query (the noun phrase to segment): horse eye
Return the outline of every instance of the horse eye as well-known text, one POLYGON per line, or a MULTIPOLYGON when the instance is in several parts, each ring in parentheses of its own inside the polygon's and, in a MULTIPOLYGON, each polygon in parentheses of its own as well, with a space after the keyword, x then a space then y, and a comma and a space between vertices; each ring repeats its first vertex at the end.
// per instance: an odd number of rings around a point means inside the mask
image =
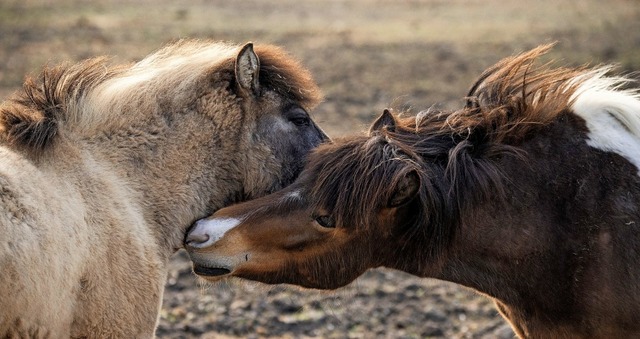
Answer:
POLYGON ((335 223, 333 219, 329 216, 319 216, 315 218, 315 221, 321 226, 327 228, 335 228, 335 223))
POLYGON ((308 126, 310 122, 310 121, 308 118, 304 117, 295 117, 288 120, 291 122, 295 125, 298 126, 308 126))
POLYGON ((295 125, 300 127, 303 126, 309 126, 310 124, 310 119, 306 111, 300 107, 296 106, 295 106, 287 110, 285 117, 286 116, 287 117, 289 121, 295 125))

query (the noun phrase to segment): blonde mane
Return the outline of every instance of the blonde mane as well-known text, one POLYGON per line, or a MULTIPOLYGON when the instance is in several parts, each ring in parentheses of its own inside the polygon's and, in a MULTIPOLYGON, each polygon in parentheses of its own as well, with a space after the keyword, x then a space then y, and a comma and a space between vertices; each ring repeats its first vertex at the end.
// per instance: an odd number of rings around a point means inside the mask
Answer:
POLYGON ((124 120, 129 121, 130 117, 118 117, 117 113, 126 113, 126 106, 132 103, 152 106, 159 97, 168 97, 177 102, 187 102, 195 93, 194 85, 198 85, 197 80, 207 74, 202 70, 208 70, 212 73, 225 66, 232 66, 231 62, 239 46, 227 44, 200 44, 193 41, 182 41, 162 48, 139 62, 96 85, 88 95, 71 100, 68 112, 71 123, 76 125, 83 129, 100 126, 104 127, 110 121, 124 120))
MULTIPOLYGON (((0 106, 0 136, 7 142, 24 146, 37 151, 42 150, 55 139, 62 126, 76 133, 92 135, 99 129, 107 129, 129 124, 147 114, 155 114, 168 99, 177 104, 190 102, 213 85, 230 86, 234 76, 233 72, 234 58, 240 46, 226 43, 213 43, 195 40, 182 40, 165 47, 134 64, 109 66, 108 58, 93 58, 75 65, 63 65, 45 68, 37 79, 28 76, 22 90, 0 106), (217 83, 210 77, 217 72, 227 72, 226 77, 217 83)), ((257 45, 255 49, 261 60, 261 80, 271 89, 300 102, 307 108, 316 105, 321 97, 320 92, 308 72, 278 47, 257 45)))

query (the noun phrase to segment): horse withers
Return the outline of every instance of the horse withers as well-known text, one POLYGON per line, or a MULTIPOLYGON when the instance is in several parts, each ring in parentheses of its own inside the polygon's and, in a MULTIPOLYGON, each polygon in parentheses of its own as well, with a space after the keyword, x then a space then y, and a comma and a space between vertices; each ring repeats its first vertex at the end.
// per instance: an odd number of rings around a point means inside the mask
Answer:
POLYGON ((615 338, 640 336, 640 143, 640 95, 637 89, 629 89, 626 78, 607 76, 611 67, 555 68, 533 62, 550 48, 546 45, 502 61, 485 72, 468 93, 465 108, 447 113, 431 109, 406 118, 387 111, 372 125, 369 134, 348 137, 318 147, 300 176, 292 185, 271 195, 220 210, 195 224, 185 240, 196 273, 213 282, 230 275, 268 283, 289 283, 311 288, 332 289, 346 285, 368 269, 382 266, 461 284, 491 297, 519 336, 535 338, 615 338))
POLYGON ((78 64, 45 69, 39 80, 27 79, 23 89, 0 106, 0 282, 0 337, 153 338, 161 301, 169 256, 182 246, 186 229, 195 221, 224 206, 273 192, 291 183, 301 171, 307 152, 328 138, 307 114, 320 100, 319 90, 306 70, 277 46, 248 44, 241 46, 218 42, 185 40, 167 46, 132 65, 111 66, 102 58, 88 60, 78 64))

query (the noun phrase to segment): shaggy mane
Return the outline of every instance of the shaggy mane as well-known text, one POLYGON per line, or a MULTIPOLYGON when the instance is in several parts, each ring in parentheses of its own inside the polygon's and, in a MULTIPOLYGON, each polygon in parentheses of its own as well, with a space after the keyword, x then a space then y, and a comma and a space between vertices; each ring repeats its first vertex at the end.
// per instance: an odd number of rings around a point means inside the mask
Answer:
POLYGON ((43 150, 58 133, 60 123, 66 120, 69 102, 83 96, 98 84, 116 75, 120 69, 116 68, 108 69, 106 58, 95 58, 73 65, 61 65, 53 67, 45 67, 37 79, 28 76, 23 85, 22 91, 15 94, 5 102, 0 105, 0 132, 4 140, 12 144, 22 145, 35 150, 43 150))
MULTIPOLYGON (((311 173, 317 177, 311 195, 318 198, 317 209, 327 209, 337 218, 339 223, 353 227, 366 227, 377 219, 376 211, 388 203, 394 188, 407 173, 416 172, 422 184, 417 197, 408 207, 413 219, 407 221, 407 237, 423 231, 425 239, 431 239, 433 243, 425 245, 432 255, 437 255, 453 236, 455 228, 443 225, 457 225, 463 212, 480 199, 500 199, 504 192, 503 176, 494 161, 505 156, 526 157, 518 146, 534 133, 560 116, 571 112, 573 103, 585 89, 585 85, 603 77, 609 67, 590 69, 585 67, 573 68, 551 68, 549 63, 538 66, 533 62, 550 49, 552 45, 546 45, 501 61, 483 73, 470 90, 464 108, 450 113, 431 109, 410 117, 395 116, 395 125, 372 131, 370 136, 349 137, 320 147, 310 160, 311 173)), ((605 78, 595 83, 607 83, 610 90, 616 90, 625 78, 605 78)))
MULTIPOLYGON (((36 152, 42 151, 52 144, 62 125, 83 129, 89 126, 100 126, 108 123, 113 114, 117 114, 119 120, 126 105, 146 103, 145 109, 155 106, 156 94, 161 93, 177 98, 187 97, 192 94, 189 87, 199 84, 196 80, 216 72, 226 72, 233 75, 235 58, 240 46, 223 43, 191 40, 182 40, 164 47, 135 64, 115 66, 110 66, 104 57, 87 60, 74 65, 63 65, 45 68, 37 78, 27 77, 22 90, 0 105, 0 136, 6 142, 36 152)), ((260 79, 261 85, 273 90, 286 97, 299 102, 306 108, 314 107, 321 99, 320 91, 307 70, 278 47, 257 45, 254 49, 260 60, 261 66, 260 79)), ((135 120, 135 116, 129 117, 125 119, 135 120)))

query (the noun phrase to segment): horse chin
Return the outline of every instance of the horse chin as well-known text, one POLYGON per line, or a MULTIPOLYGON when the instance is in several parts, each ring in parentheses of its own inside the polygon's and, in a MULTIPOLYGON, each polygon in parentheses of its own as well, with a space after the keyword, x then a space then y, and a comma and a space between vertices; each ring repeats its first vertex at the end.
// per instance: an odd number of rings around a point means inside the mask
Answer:
POLYGON ((217 278, 222 277, 227 275, 231 272, 229 269, 220 267, 211 267, 195 265, 194 264, 193 269, 194 273, 205 278, 211 277, 215 277, 217 278))

